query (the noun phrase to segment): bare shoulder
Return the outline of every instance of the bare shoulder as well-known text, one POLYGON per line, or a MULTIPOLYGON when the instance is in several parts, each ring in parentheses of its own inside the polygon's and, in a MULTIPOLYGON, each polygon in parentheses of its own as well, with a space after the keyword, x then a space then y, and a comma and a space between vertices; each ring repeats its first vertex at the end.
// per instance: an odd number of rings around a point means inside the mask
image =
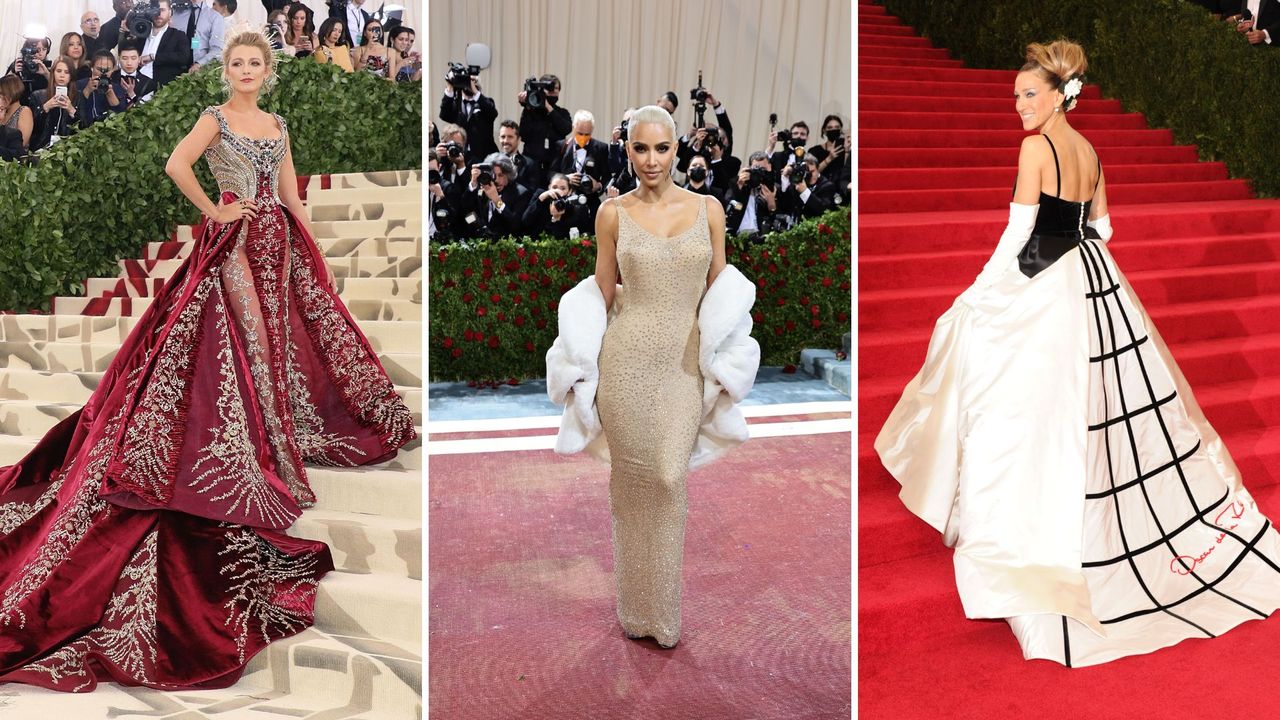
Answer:
POLYGON ((610 198, 603 201, 598 209, 596 216, 596 225, 597 235, 603 230, 616 231, 618 224, 618 213, 617 208, 622 198, 621 196, 617 198, 610 198))
POLYGON ((1036 133, 1023 138, 1020 149, 1020 163, 1026 159, 1032 159, 1036 160, 1048 158, 1050 152, 1048 143, 1041 134, 1036 133))
POLYGON ((713 226, 720 227, 724 226, 725 222, 725 211, 719 199, 714 196, 705 196, 706 208, 708 220, 713 226))

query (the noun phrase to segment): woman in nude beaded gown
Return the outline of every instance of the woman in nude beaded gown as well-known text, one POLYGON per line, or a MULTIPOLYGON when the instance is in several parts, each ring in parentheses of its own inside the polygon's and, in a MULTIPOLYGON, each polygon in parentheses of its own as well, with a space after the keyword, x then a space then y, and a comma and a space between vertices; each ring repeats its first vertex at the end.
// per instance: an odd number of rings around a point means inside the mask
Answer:
POLYGON ((325 543, 288 536, 285 531, 314 500, 303 463, 352 466, 383 461, 414 436, 413 418, 338 296, 298 198, 287 125, 257 107, 259 90, 274 79, 272 50, 261 33, 245 32, 229 38, 222 59, 230 97, 224 107, 208 107, 174 152, 166 169, 184 194, 210 219, 199 242, 141 317, 84 407, 57 424, 20 463, 0 469, 0 682, 22 682, 73 693, 91 691, 102 679, 166 690, 223 687, 236 682, 247 662, 269 642, 298 633, 313 623, 318 582, 334 565, 325 543), (207 197, 190 167, 203 154, 223 194, 217 205, 207 197))
POLYGON ((628 638, 651 637, 664 647, 673 647, 679 639, 682 561, 686 506, 686 478, 703 410, 703 377, 699 368, 699 305, 704 293, 725 266, 723 210, 719 204, 674 186, 670 173, 676 147, 674 122, 663 109, 651 106, 632 114, 627 152, 641 186, 601 206, 597 222, 598 254, 595 275, 608 307, 612 305, 619 274, 626 293, 604 335, 599 358, 600 378, 596 401, 611 460, 610 486, 618 617, 628 638))

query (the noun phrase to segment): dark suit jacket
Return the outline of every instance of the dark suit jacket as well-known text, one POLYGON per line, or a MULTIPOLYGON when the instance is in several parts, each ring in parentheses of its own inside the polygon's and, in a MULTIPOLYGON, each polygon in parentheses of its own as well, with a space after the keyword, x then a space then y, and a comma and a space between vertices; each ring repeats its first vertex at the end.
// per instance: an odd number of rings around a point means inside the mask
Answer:
POLYGON ((458 100, 459 96, 456 92, 454 97, 442 96, 439 116, 442 121, 457 124, 467 132, 467 158, 470 163, 481 162, 488 155, 498 150, 494 137, 494 124, 498 116, 495 101, 482 93, 478 97, 476 107, 470 116, 464 118, 459 111, 458 100))
MULTIPOLYGON (((158 88, 155 80, 138 70, 135 86, 135 99, 131 101, 127 101, 128 107, 135 105, 148 95, 154 93, 158 88)), ((113 82, 120 87, 122 92, 123 85, 121 81, 122 72, 118 69, 113 72, 111 78, 113 82)))
POLYGON ((522 233, 534 237, 544 232, 559 238, 569 238, 571 228, 577 227, 583 235, 593 234, 594 229, 593 217, 588 207, 575 203, 570 203, 559 221, 553 222, 550 213, 551 200, 540 200, 539 197, 545 189, 534 191, 531 195, 522 219, 522 233))
POLYGON ((113 17, 102 24, 97 44, 98 48, 104 48, 116 51, 124 37, 125 33, 122 33, 121 28, 122 18, 118 17, 113 17))
MULTIPOLYGON (((591 193, 593 213, 599 204, 599 196, 609 179, 609 146, 593 137, 586 146, 586 161, 585 172, 596 181, 595 192, 591 193)), ((570 140, 557 143, 555 156, 550 171, 571 174, 578 171, 575 161, 576 142, 570 140)))
POLYGON ((84 108, 83 97, 77 100, 76 114, 74 118, 60 108, 46 112, 42 106, 49 100, 49 89, 32 92, 30 103, 34 116, 33 128, 29 146, 33 151, 47 147, 54 134, 64 137, 72 135, 79 129, 84 108))
MULTIPOLYGON (((1269 45, 1280 46, 1280 0, 1261 0, 1257 15, 1254 19, 1254 30, 1266 30, 1270 37, 1269 45)), ((1222 5, 1222 12, 1224 17, 1242 14, 1248 6, 1247 0, 1223 0, 1222 5)))
POLYGON ((161 37, 155 53, 153 68, 153 76, 158 86, 162 87, 187 71, 191 66, 193 61, 189 38, 181 31, 168 26, 161 37))
POLYGON ((524 142, 524 153, 548 169, 552 162, 557 156, 557 142, 571 133, 573 129, 572 117, 566 108, 555 107, 551 113, 547 113, 544 108, 534 109, 523 108, 519 121, 520 136, 524 142))
POLYGON ((742 161, 738 158, 726 154, 717 161, 709 161, 709 165, 712 175, 712 184, 720 193, 722 198, 727 196, 728 192, 736 186, 736 180, 742 166, 742 161))
POLYGON ((517 169, 517 182, 527 188, 545 188, 548 183, 544 172, 538 163, 523 153, 518 153, 512 160, 517 169))
MULTIPOLYGON (((795 152, 787 148, 787 150, 780 150, 773 153, 770 158, 771 165, 775 173, 780 173, 789 161, 789 156, 795 152)), ((804 156, 797 156, 796 163, 801 162, 804 156)))
MULTIPOLYGON (((770 212, 765 202, 755 197, 755 193, 737 189, 735 177, 735 183, 725 198, 726 222, 726 232, 731 235, 740 232, 739 228, 745 216, 747 203, 756 202, 756 222, 758 227, 763 225, 765 221, 773 218, 776 212, 770 212)), ((780 193, 776 200, 778 210, 782 208, 782 196, 780 193)))
MULTIPOLYGON (((818 181, 810 190, 807 200, 802 200, 793 183, 789 184, 788 189, 779 197, 785 212, 794 216, 809 218, 816 217, 836 207, 835 198, 838 192, 836 185, 824 176, 820 175, 818 181)), ((844 193, 839 193, 841 197, 840 205, 847 204, 847 198, 843 197, 844 193)))
POLYGON ((720 190, 709 184, 704 183, 701 187, 694 187, 687 181, 684 187, 691 192, 703 195, 707 195, 715 199, 723 205, 723 195, 720 190))
POLYGON ((526 207, 530 200, 531 192, 519 183, 510 183, 498 194, 504 203, 503 211, 490 213, 488 197, 479 191, 471 192, 468 187, 469 179, 460 183, 463 187, 461 213, 459 234, 466 237, 481 237, 498 238, 524 234, 522 222, 526 207), (465 215, 475 212, 475 223, 466 223, 465 215))

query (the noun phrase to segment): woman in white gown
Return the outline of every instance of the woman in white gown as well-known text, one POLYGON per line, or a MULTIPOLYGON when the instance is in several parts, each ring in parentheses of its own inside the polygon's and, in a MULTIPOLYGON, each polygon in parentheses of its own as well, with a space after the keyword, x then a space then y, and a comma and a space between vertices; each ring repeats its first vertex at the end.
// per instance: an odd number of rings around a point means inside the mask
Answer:
POLYGON ((1039 130, 1023 141, 1009 224, 979 277, 937 321, 924 366, 905 390, 874 443, 884 465, 902 485, 900 496, 908 508, 939 530, 954 553, 957 587, 968 618, 1006 618, 1026 656, 1080 667, 1155 650, 1191 637, 1214 637, 1247 620, 1266 617, 1280 605, 1280 537, 1257 509, 1223 443, 1205 419, 1162 339, 1105 246, 1111 235, 1102 168, 1091 145, 1067 123, 1087 64, 1080 45, 1059 41, 1031 45, 1015 82, 1016 109, 1026 130, 1039 130))

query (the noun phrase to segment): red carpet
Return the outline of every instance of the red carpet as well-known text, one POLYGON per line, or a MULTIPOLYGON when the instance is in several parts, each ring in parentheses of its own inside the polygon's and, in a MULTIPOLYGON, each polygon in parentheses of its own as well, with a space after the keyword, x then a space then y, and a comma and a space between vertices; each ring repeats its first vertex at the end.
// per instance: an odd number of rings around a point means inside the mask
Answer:
POLYGON ((850 437, 844 433, 753 439, 714 464, 694 471, 689 477, 681 643, 673 650, 624 639, 615 615, 607 468, 586 457, 561 458, 548 451, 519 451, 430 457, 429 716, 457 720, 557 720, 575 718, 619 720, 846 720, 851 714, 849 501, 850 437))
MULTIPOLYGON (((874 4, 859 0, 859 281, 859 717, 896 720, 1007 717, 1163 719, 1200 715, 1228 718, 1276 718, 1274 660, 1280 657, 1280 618, 1248 623, 1213 641, 1187 641, 1176 647, 1091 668, 1069 670, 1045 661, 1026 662, 1005 622, 965 620, 955 588, 950 554, 938 534, 905 509, 897 497, 898 485, 880 465, 871 443, 902 389, 923 361, 933 322, 980 271, 1005 225, 1022 131, 1011 100, 1014 72, 967 69, 874 4)), ((1264 513, 1280 519, 1280 201, 1251 199, 1247 181, 1229 179, 1222 164, 1197 162, 1195 148, 1174 146, 1169 131, 1148 128, 1142 115, 1123 112, 1119 101, 1101 99, 1097 87, 1089 86, 1069 120, 1096 146, 1105 171, 1115 233, 1110 247, 1183 369, 1211 423, 1220 431, 1264 513)))

